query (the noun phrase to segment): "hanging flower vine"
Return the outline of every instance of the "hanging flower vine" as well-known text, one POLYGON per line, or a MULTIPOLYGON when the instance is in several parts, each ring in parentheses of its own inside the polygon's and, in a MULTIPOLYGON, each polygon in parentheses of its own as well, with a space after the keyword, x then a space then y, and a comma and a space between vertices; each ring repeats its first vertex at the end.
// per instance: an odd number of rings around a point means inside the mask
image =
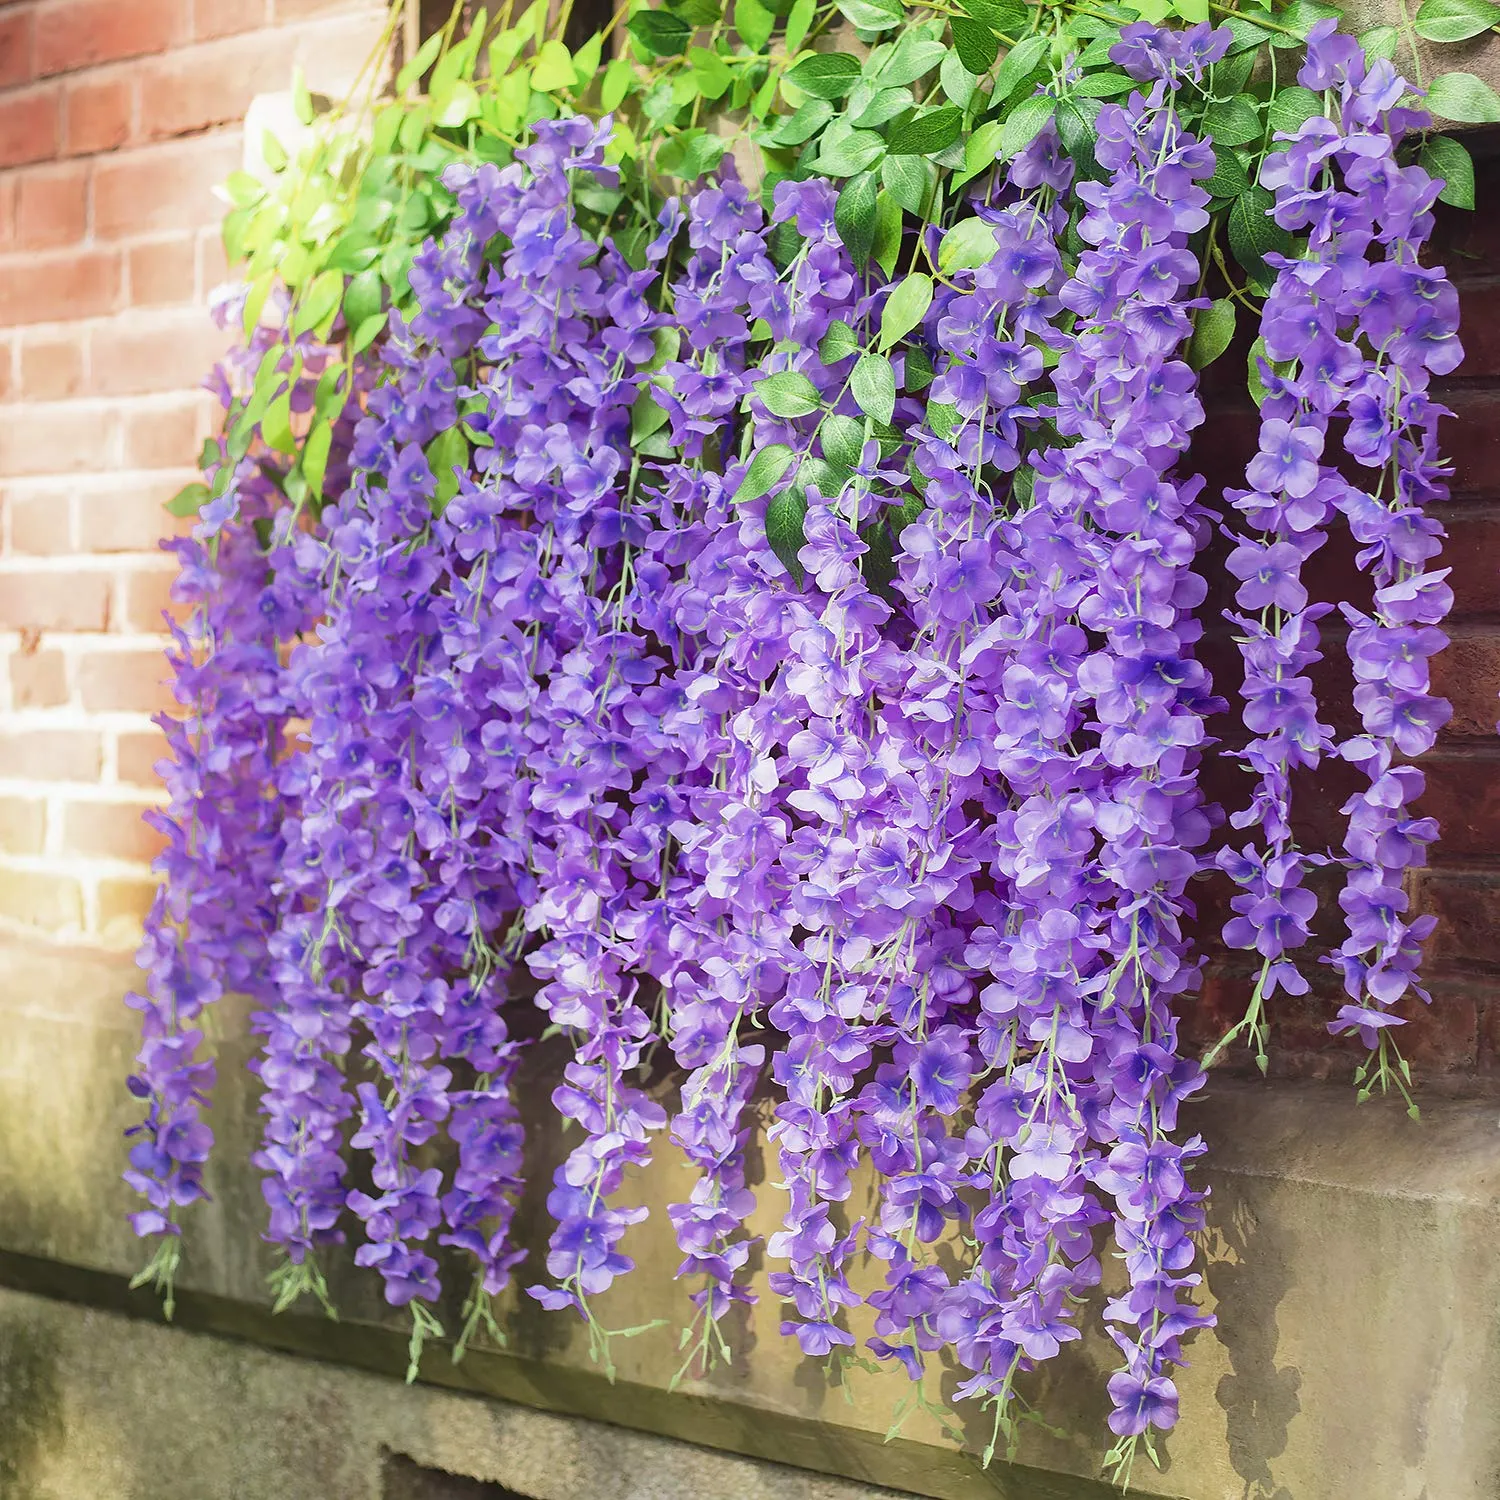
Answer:
MULTIPOLYGON (((872 1308, 871 1356, 901 1368, 920 1407, 934 1356, 952 1356, 1007 1451, 1028 1414, 1022 1377, 1079 1338, 1102 1280, 1116 1477, 1175 1423, 1184 1338, 1212 1321, 1194 1302, 1200 1140, 1178 1118, 1205 1075, 1178 1035, 1199 976, 1192 883, 1216 867, 1238 887, 1224 941, 1260 957, 1239 1037, 1265 1062, 1268 1005, 1308 989, 1316 867, 1331 867, 1348 933, 1328 959, 1346 988, 1328 1029, 1361 1038, 1360 1090, 1411 1088, 1395 1039, 1431 918, 1411 912, 1403 880, 1437 835, 1415 766, 1449 713, 1429 685, 1449 596, 1431 504, 1445 497, 1430 382, 1459 364, 1455 292, 1422 258, 1436 199, 1472 203, 1472 171, 1391 59, 1449 15, 1350 38, 1311 0, 1172 27, 1125 8, 964 0, 963 13, 875 0, 719 11, 699 4, 629 11, 619 56, 547 35, 545 6, 440 32, 406 63, 368 133, 325 127, 272 189, 236 173, 226 238, 247 285, 227 309, 247 335, 217 378, 225 430, 174 508, 199 520, 179 551, 181 601, 162 890, 148 928, 130 1181, 167 1303, 211 1143, 201 1013, 228 990, 253 998, 276 1306, 328 1295, 319 1256, 346 1237, 411 1321, 415 1375, 449 1261, 470 1285, 455 1349, 500 1332, 525 1162, 515 1079, 531 1010, 571 1047, 552 1104, 578 1131, 546 1197, 553 1232, 526 1291, 585 1319, 596 1358, 613 1368, 596 1298, 634 1268, 625 1182, 669 1136, 695 1173, 669 1211, 690 1289, 682 1375, 731 1356, 753 1240, 747 1148, 763 1093, 781 1193, 768 1282, 804 1355, 862 1361, 847 1310, 872 1308), (1249 372, 1262 423, 1243 487, 1214 495, 1191 469, 1199 369, 1223 355, 1245 310, 1258 321, 1249 372), (1207 720, 1225 708, 1198 656, 1214 529, 1228 532, 1245 743, 1215 751, 1207 720), (1337 848, 1309 847, 1293 815, 1293 774, 1336 754, 1364 774, 1337 848), (1358 733, 1322 724, 1309 675, 1335 606, 1345 620, 1358 733), (1360 602, 1313 600, 1304 567, 1342 524, 1371 587, 1360 602), (1254 789, 1226 818, 1201 789, 1203 756, 1232 755, 1254 789), (1296 84, 1262 83, 1258 56, 1306 45, 1296 84), (642 1083, 663 1048, 681 1074, 670 1108, 642 1083), (864 1218, 848 1210, 862 1172, 877 1184, 864 1218), (837 24, 864 46, 823 51, 837 24)), ((1461 123, 1493 109, 1478 79, 1442 74, 1428 102, 1461 123)))

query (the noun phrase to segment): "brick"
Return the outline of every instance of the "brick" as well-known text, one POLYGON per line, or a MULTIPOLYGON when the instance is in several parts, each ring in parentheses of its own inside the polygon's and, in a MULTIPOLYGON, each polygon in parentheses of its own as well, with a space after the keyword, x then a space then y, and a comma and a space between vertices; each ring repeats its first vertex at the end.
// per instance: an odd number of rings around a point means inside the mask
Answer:
POLYGON ((16 190, 15 173, 0 174, 0 252, 14 248, 16 237, 16 190))
POLYGON ((36 13, 35 38, 35 63, 37 74, 42 76, 161 51, 184 42, 190 33, 187 0, 45 0, 36 13))
POLYGON ((0 168, 18 166, 50 159, 58 153, 60 141, 61 91, 55 84, 6 94, 0 97, 0 168))
POLYGON ((181 142, 165 143, 104 157, 97 163, 94 184, 94 233, 102 240, 217 224, 222 216, 224 206, 210 191, 240 165, 240 140, 238 132, 220 132, 181 142))
POLYGON ((16 243, 23 250, 46 249, 77 242, 83 238, 87 227, 88 167, 79 162, 30 169, 17 174, 16 243))
POLYGON ((161 782, 155 765, 169 754, 165 735, 159 730, 122 733, 117 737, 116 760, 118 780, 125 784, 146 787, 156 787, 161 782))
POLYGON ((70 155, 90 154, 112 150, 125 144, 133 135, 137 81, 130 72, 116 72, 100 77, 86 75, 66 82, 63 109, 63 138, 65 152, 70 155))
POLYGON ((168 239, 154 240, 131 245, 127 249, 128 285, 127 297, 130 304, 136 306, 192 302, 195 296, 197 248, 193 235, 181 234, 168 239))
POLYGON ((380 15, 380 7, 367 0, 273 0, 274 14, 277 23, 302 20, 342 11, 361 10, 366 14, 380 15))
POLYGON ((67 853, 115 859, 147 865, 164 844, 163 835, 144 821, 142 815, 150 804, 90 801, 69 802, 64 811, 63 844, 67 853))
POLYGON ((99 470, 115 466, 119 423, 118 412, 75 403, 56 403, 27 410, 23 419, 13 412, 0 422, 0 477, 99 470))
POLYGON ((0 629, 23 629, 77 631, 103 631, 109 624, 110 580, 106 574, 58 570, 33 571, 8 568, 0 572, 0 629))
POLYGON ((209 429, 209 398, 206 394, 134 408, 125 419, 123 431, 123 464, 128 468, 145 470, 187 467, 194 463, 209 429))
POLYGON ((48 729, 44 730, 9 731, 0 735, 0 777, 39 782, 96 782, 100 774, 102 755, 100 736, 94 731, 48 729))
POLYGON ((54 333, 28 333, 19 340, 20 351, 18 392, 21 399, 40 401, 60 400, 78 394, 84 387, 86 334, 70 329, 54 333))
POLYGON ((0 798, 0 854, 19 855, 37 854, 42 852, 45 837, 46 817, 45 804, 39 800, 17 797, 0 798))
POLYGON ((88 712, 130 711, 152 713, 168 710, 176 705, 166 681, 169 670, 164 651, 158 650, 89 652, 82 655, 77 664, 77 681, 83 708, 88 712))
POLYGON ((102 935, 109 936, 117 930, 126 929, 132 934, 141 928, 151 908, 158 886, 155 880, 145 877, 135 878, 109 878, 100 881, 97 896, 98 924, 102 935))
POLYGON ((1455 466, 1451 489, 1455 497, 1496 498, 1495 475, 1500 472, 1500 393, 1481 389, 1449 391, 1443 400, 1455 413, 1456 420, 1445 423, 1442 432, 1443 447, 1455 466))
POLYGON ((1433 660, 1433 691, 1453 702, 1454 715, 1444 730, 1444 740, 1463 738, 1491 741, 1496 734, 1496 722, 1500 717, 1500 632, 1457 625, 1450 628, 1450 646, 1433 660))
POLYGON ((12 920, 33 927, 51 931, 82 928, 83 923, 83 904, 80 884, 75 877, 53 872, 0 868, 0 909, 12 920))
POLYGON ((29 81, 32 76, 32 31, 33 13, 28 9, 0 13, 0 88, 8 89, 29 81))
POLYGON ((296 32, 272 30, 254 33, 179 51, 153 60, 142 69, 140 129, 143 140, 162 140, 208 127, 242 120, 254 95, 290 88, 292 61, 299 50, 296 32))
POLYGON ((1419 909, 1439 919, 1426 948, 1425 961, 1429 972, 1449 971, 1494 973, 1500 970, 1500 872, 1459 872, 1436 868, 1418 871, 1416 896, 1419 909))
POLYGON ((171 567, 143 566, 122 572, 119 578, 118 607, 118 627, 132 633, 164 632, 163 613, 180 622, 188 615, 188 609, 171 598, 171 590, 177 572, 171 567))
POLYGON ((10 545, 13 553, 22 556, 63 556, 73 551, 70 496, 65 489, 7 497, 6 508, 10 522, 10 545))
POLYGON ((119 480, 106 491, 79 495, 77 499, 79 547, 87 553, 156 553, 161 538, 188 533, 194 523, 192 518, 175 518, 164 509, 165 501, 194 476, 185 469, 182 474, 143 481, 119 480))
POLYGON ((216 287, 232 277, 221 233, 216 230, 200 232, 198 239, 197 260, 197 295, 204 299, 216 287))
POLYGON ((31 651, 21 650, 12 652, 9 659, 9 674, 12 706, 17 709, 58 707, 64 705, 68 698, 64 658, 61 652, 49 649, 31 651))
POLYGON ((237 34, 263 26, 269 21, 269 0, 193 0, 192 19, 192 35, 196 41, 210 40, 237 34))
POLYGON ((91 388, 99 395, 142 394, 196 389, 230 343, 230 335, 215 327, 203 308, 191 307, 184 310, 151 310, 118 318, 96 330, 91 343, 91 388))
POLYGON ((1495 612, 1500 606, 1500 593, 1497 589, 1496 570, 1500 562, 1500 505, 1483 501, 1467 501, 1447 507, 1442 517, 1448 533, 1441 562, 1453 569, 1448 581, 1454 591, 1454 614, 1495 612))
POLYGON ((6 257, 0 264, 0 326, 14 326, 39 322, 68 321, 112 312, 119 302, 123 278, 122 258, 118 251, 93 249, 49 254, 6 257))
POLYGON ((1426 789, 1417 806, 1420 814, 1437 818, 1441 829, 1440 855, 1448 859, 1493 856, 1497 829, 1500 825, 1500 757, 1496 756, 1493 745, 1462 751, 1437 749, 1422 758, 1421 768, 1426 778, 1426 789))

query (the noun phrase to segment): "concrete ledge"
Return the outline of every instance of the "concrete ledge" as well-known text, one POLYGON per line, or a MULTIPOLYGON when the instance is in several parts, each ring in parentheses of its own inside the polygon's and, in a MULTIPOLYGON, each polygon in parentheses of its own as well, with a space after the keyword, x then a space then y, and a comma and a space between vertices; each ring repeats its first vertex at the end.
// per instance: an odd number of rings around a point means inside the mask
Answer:
MULTIPOLYGON (((1213 1190, 1204 1247, 1205 1299, 1220 1323, 1191 1346, 1179 1426, 1168 1441, 1164 1471, 1138 1470, 1132 1487, 1146 1494, 1193 1500, 1490 1500, 1500 1496, 1500 1109, 1494 1099, 1426 1099, 1420 1123, 1379 1102, 1358 1107, 1346 1088, 1217 1081, 1184 1118, 1210 1141, 1203 1177, 1213 1190)), ((609 1423, 923 1496, 1063 1500, 1102 1496, 1099 1462, 1108 1444, 1104 1382, 1115 1353, 1102 1337, 1085 1338, 1034 1380, 1027 1395, 1061 1435, 1030 1431, 1015 1469, 980 1470, 919 1413, 892 1444, 881 1442, 903 1381, 857 1373, 843 1388, 776 1333, 781 1309, 755 1268, 761 1301, 734 1330, 735 1365, 672 1393, 686 1289, 670 1279, 678 1258, 664 1210, 688 1183, 681 1159, 663 1142, 656 1163, 630 1184, 625 1197, 654 1209, 626 1244, 640 1264, 599 1307, 610 1325, 669 1324, 617 1347, 621 1382, 611 1387, 590 1364, 581 1325, 518 1296, 503 1309, 509 1352, 475 1348, 460 1368, 435 1348, 422 1368, 425 1382, 569 1417, 609 1423)), ((134 1114, 122 1084, 132 1046, 131 1018, 120 1003, 129 966, 79 955, 0 946, 0 1138, 0 1284, 149 1320, 160 1317, 150 1296, 124 1288, 141 1255, 122 1224, 130 1197, 118 1180, 122 1131, 134 1114)), ((343 1322, 268 1313, 258 1183, 247 1165, 257 1124, 240 1017, 220 1016, 214 1202, 195 1211, 188 1232, 180 1320, 230 1350, 230 1339, 389 1376, 404 1369, 405 1323, 382 1305, 371 1278, 342 1262, 329 1268, 343 1322)), ((564 1144, 548 1101, 558 1051, 538 1046, 528 1064, 529 1188, 517 1222, 538 1265, 548 1229, 542 1200, 564 1144)), ((768 1234, 782 1208, 772 1159, 751 1162, 761 1204, 751 1228, 768 1234)), ((382 1380, 395 1409, 423 1396, 382 1380)), ((983 1448, 982 1414, 960 1413, 973 1424, 966 1447, 983 1448)), ((146 1393, 143 1407, 121 1418, 151 1423, 156 1398, 146 1393)), ((870 1184, 861 1183, 849 1211, 864 1213, 870 1184)), ((334 1391, 343 1377, 323 1363, 318 1378, 334 1391)), ((443 1319, 457 1322, 460 1277, 443 1319)))

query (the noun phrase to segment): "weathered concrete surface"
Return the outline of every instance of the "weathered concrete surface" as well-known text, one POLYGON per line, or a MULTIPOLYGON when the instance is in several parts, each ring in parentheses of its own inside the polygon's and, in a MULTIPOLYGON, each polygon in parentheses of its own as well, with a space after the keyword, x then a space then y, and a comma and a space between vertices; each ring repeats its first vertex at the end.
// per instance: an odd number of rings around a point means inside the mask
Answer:
POLYGON ((729 1500, 900 1500, 896 1493, 651 1436, 390 1380, 0 1289, 0 1494, 7 1500, 382 1500, 386 1454, 408 1455, 422 1466, 501 1484, 530 1500, 729 1500))
MULTIPOLYGON (((1420 1124, 1376 1103, 1357 1109, 1346 1091, 1219 1084, 1191 1117, 1213 1147, 1204 1176, 1213 1186, 1205 1289, 1220 1326, 1196 1341, 1164 1473, 1137 1471, 1134 1486, 1145 1493, 1208 1500, 1490 1500, 1500 1495, 1500 1117, 1494 1101, 1430 1101, 1420 1124)), ((0 950, 0 1139, 0 1248, 126 1273, 139 1256, 121 1222, 129 1197, 118 1181, 119 1133, 134 1116, 124 1085, 134 1020, 119 1002, 130 976, 119 964, 14 946, 0 950)), ((826 1423, 829 1453, 866 1452, 886 1428, 901 1381, 854 1371, 845 1391, 777 1335, 780 1307, 768 1294, 737 1331, 735 1367, 686 1388, 744 1416, 701 1433, 707 1443, 756 1451, 744 1432, 777 1420, 826 1423)), ((242 1018, 223 1015, 215 1203, 192 1216, 184 1284, 264 1308, 259 1193, 247 1163, 256 1116, 243 1064, 242 1018)), ((640 1418, 612 1408, 611 1421, 662 1424, 686 1298, 670 1277, 678 1258, 662 1206, 687 1189, 680 1161, 666 1148, 632 1191, 658 1211, 626 1241, 640 1265, 600 1307, 616 1328, 664 1318, 669 1325, 615 1346, 621 1379, 656 1398, 640 1418)), ((1070 1437, 1028 1436, 1021 1460, 1060 1475, 1094 1476, 1106 1445, 1104 1381, 1114 1350, 1098 1337, 1068 1350, 1032 1393, 1044 1416, 1070 1437)), ((1025 1494, 998 1470, 981 1481, 927 1418, 902 1429, 931 1455, 930 1466, 840 1468, 929 1495, 1025 1494)), ((520 1297, 506 1313, 513 1353, 584 1391, 594 1389, 581 1327, 520 1297)), ((542 1197, 562 1141, 548 1130, 545 1077, 537 1077, 530 1192, 521 1215, 534 1250, 546 1240, 542 1197)), ((398 1325, 379 1304, 370 1278, 334 1267, 335 1290, 345 1318, 398 1325)), ((780 1204, 773 1163, 760 1162, 759 1232, 774 1228, 780 1204)), ((970 1419, 970 1446, 982 1447, 981 1414, 970 1419)), ((118 1420, 128 1424, 133 1397, 123 1395, 118 1420)), ((598 1413, 581 1394, 567 1409, 598 1413)))

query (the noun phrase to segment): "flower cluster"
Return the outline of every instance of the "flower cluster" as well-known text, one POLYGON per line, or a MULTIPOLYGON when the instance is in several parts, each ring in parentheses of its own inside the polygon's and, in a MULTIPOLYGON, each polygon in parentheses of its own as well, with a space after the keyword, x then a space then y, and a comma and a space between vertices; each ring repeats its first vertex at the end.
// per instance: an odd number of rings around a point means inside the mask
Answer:
POLYGON ((1221 851, 1218 862, 1240 888, 1225 941, 1260 954, 1260 969, 1245 1022, 1264 1064, 1262 1003, 1279 989, 1305 994, 1309 983, 1290 955, 1310 938, 1317 897, 1302 881, 1327 855, 1299 849, 1292 824, 1291 775, 1334 751, 1364 772, 1371 785, 1347 802, 1340 894, 1349 934, 1333 957, 1348 996, 1330 1030, 1357 1033, 1376 1054, 1374 1082, 1406 1085, 1386 1029, 1403 1023, 1393 1008, 1416 983, 1419 948, 1434 919, 1409 916, 1403 871, 1423 863, 1437 825, 1409 811, 1423 787, 1421 771, 1396 762, 1427 750, 1450 712, 1430 691, 1429 658, 1447 643, 1438 625, 1452 603, 1444 569, 1433 569, 1442 529, 1424 507, 1446 496, 1435 428, 1445 410, 1428 395, 1430 378, 1451 372, 1460 361, 1456 295, 1442 271, 1419 264, 1440 182, 1396 159, 1400 137, 1427 118, 1400 106, 1410 90, 1385 59, 1367 64, 1357 45, 1324 21, 1314 28, 1300 82, 1335 101, 1329 116, 1310 119, 1266 164, 1261 179, 1274 193, 1276 222, 1308 237, 1304 255, 1280 258, 1261 327, 1267 361, 1259 451, 1246 470, 1247 489, 1228 496, 1245 519, 1231 557, 1245 670, 1242 716, 1253 737, 1239 756, 1256 778, 1256 795, 1234 823, 1261 830, 1263 841, 1221 851), (1362 732, 1335 745, 1334 729, 1320 720, 1308 668, 1321 658, 1318 622, 1332 606, 1311 601, 1301 572, 1340 514, 1359 547, 1358 562, 1372 582, 1372 610, 1342 604, 1362 732), (1367 485, 1354 483, 1331 462, 1330 426, 1346 422, 1342 451, 1379 477, 1367 485))

